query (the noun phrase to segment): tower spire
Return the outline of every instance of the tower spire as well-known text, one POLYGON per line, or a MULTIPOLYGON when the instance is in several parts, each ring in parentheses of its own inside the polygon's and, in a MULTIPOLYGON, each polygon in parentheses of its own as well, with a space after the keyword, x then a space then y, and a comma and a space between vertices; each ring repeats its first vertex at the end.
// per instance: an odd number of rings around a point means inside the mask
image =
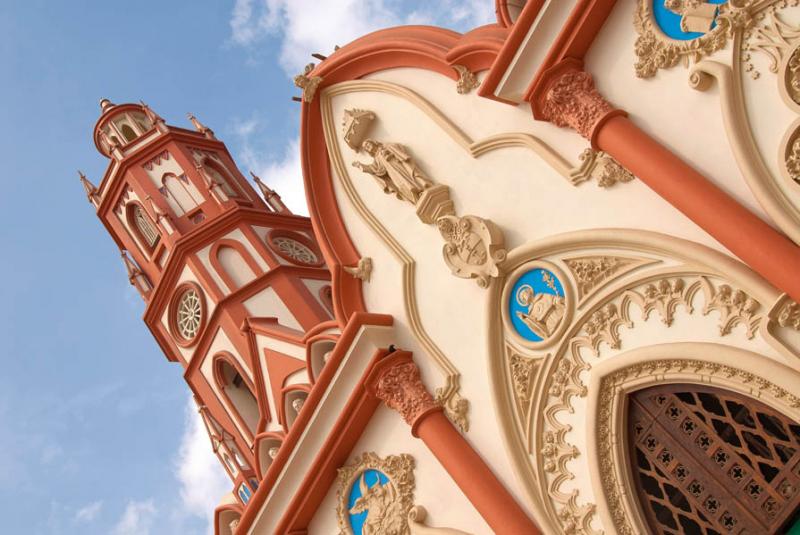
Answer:
POLYGON ((197 131, 201 133, 206 137, 210 139, 215 139, 213 131, 209 128, 201 123, 192 113, 188 113, 187 115, 189 119, 197 131))
POLYGON ((139 291, 143 298, 149 293, 152 288, 152 286, 146 276, 128 255, 126 249, 120 249, 121 256, 125 265, 130 283, 139 291))
POLYGON ((82 172, 83 171, 78 170, 79 177, 87 195, 88 201, 97 207, 98 202, 98 198, 97 189, 87 178, 82 172))
POLYGON ((144 101, 140 100, 140 104, 145 114, 148 119, 160 132, 164 132, 166 129, 166 127, 164 119, 150 108, 144 101))
POLYGON ((256 175, 251 170, 250 173, 259 189, 260 189, 264 198, 267 203, 275 212, 287 214, 291 214, 291 212, 282 201, 279 194, 268 186, 256 175))

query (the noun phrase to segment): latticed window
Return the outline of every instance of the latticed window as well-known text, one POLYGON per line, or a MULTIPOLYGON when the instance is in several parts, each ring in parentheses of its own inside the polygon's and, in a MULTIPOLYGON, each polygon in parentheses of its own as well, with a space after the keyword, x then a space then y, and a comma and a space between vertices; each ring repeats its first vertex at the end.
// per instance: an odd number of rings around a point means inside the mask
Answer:
POLYGON ((135 228, 139 236, 148 248, 153 248, 158 241, 160 236, 158 232, 148 216, 140 204, 132 204, 130 207, 130 222, 135 228))
POLYGON ((315 253, 308 247, 298 241, 291 238, 281 236, 273 239, 276 248, 285 255, 299 263, 306 264, 314 264, 318 263, 318 259, 315 253))
POLYGON ((659 534, 691 534, 704 535, 785 533, 797 519, 800 500, 800 425, 760 402, 731 392, 713 388, 683 384, 651 388, 638 391, 630 396, 628 408, 628 438, 632 469, 641 508, 652 532, 659 534))
POLYGON ((170 313, 173 332, 177 337, 179 341, 185 344, 191 342, 195 339, 199 332, 203 322, 205 308, 203 302, 203 296, 199 288, 192 284, 187 284, 177 290, 174 298, 170 313))

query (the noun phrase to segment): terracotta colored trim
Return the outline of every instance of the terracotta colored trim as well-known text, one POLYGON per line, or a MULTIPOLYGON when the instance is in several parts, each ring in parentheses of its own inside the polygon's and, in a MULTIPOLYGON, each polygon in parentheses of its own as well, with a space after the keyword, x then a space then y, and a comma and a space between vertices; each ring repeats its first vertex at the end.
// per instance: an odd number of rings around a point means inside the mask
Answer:
POLYGON ((291 393, 297 391, 301 391, 307 394, 311 392, 312 388, 310 384, 301 383, 299 384, 294 384, 286 386, 281 389, 279 399, 275 400, 278 406, 279 414, 279 420, 285 432, 289 433, 289 426, 286 411, 286 396, 291 393))
POLYGON ((487 464, 448 419, 422 382, 419 370, 412 360, 411 353, 404 351, 397 351, 393 353, 386 353, 373 367, 366 380, 366 389, 374 396, 399 413, 410 426, 412 434, 420 438, 494 532, 499 535, 540 534, 541 532, 521 506, 498 479, 487 464))
POLYGON ((495 0, 495 10, 498 24, 506 28, 513 26, 514 22, 512 20, 508 10, 508 4, 507 0, 495 0))
MULTIPOLYGON (((313 328, 306 332, 302 342, 306 345, 311 338, 312 338, 331 329, 339 330, 339 324, 334 320, 329 320, 319 324, 313 328)), ((331 333, 332 336, 338 336, 338 331, 335 335, 331 333)))
POLYGON ((509 33, 508 29, 496 24, 489 24, 472 30, 463 35, 445 56, 445 60, 451 65, 463 65, 473 72, 483 71, 491 67, 506 41, 509 33))
MULTIPOLYGON (((391 326, 394 320, 391 316, 358 312, 353 314, 343 331, 326 367, 318 378, 316 386, 311 391, 278 453, 245 511, 241 521, 238 533, 246 533, 254 521, 304 430, 316 407, 321 400, 354 340, 364 325, 391 326)), ((336 434, 331 434, 325 447, 318 453, 316 462, 324 458, 329 460, 320 464, 320 469, 313 469, 308 472, 306 478, 311 480, 308 485, 302 484, 290 507, 283 517, 293 517, 301 513, 310 519, 326 493, 336 474, 336 470, 343 460, 338 465, 329 461, 339 459, 341 452, 335 449, 336 434), (328 485, 323 484, 325 480, 330 480, 328 485)), ((339 433, 339 440, 351 440, 344 436, 356 434, 351 431, 347 433, 339 433)), ((344 410, 341 418, 345 419, 355 415, 344 410)), ((378 401, 371 399, 369 403, 373 404, 373 411, 378 401)), ((275 533, 285 532, 276 529, 275 533)), ((358 418, 359 423, 364 418, 358 418)))
MULTIPOLYGON (((545 3, 545 0, 528 0, 517 20, 512 26, 507 38, 479 89, 478 94, 483 97, 512 104, 516 103, 505 101, 494 94, 498 85, 502 79, 526 36, 531 26, 535 21, 545 3)), ((497 0, 496 6, 506 3, 502 0, 497 0)))
POLYGON ((613 157, 653 190, 697 224, 768 281, 786 293, 796 301, 800 301, 800 278, 797 273, 800 262, 800 248, 662 145, 640 129, 626 117, 619 116, 611 119, 604 124, 596 135, 598 146, 613 157))
POLYGON ((226 383, 221 368, 223 362, 233 367, 242 378, 250 392, 256 401, 259 412, 259 422, 262 417, 260 404, 255 396, 253 382, 249 376, 230 353, 223 351, 212 355, 212 369, 213 379, 219 392, 218 395, 224 397, 234 417, 245 431, 248 432, 247 440, 253 442, 254 438, 258 431, 258 423, 255 429, 251 429, 249 425, 240 413, 228 394, 225 389, 226 383))
POLYGON ((259 277, 263 273, 262 269, 241 242, 230 239, 222 239, 215 242, 209 253, 209 260, 212 266, 228 288, 230 292, 234 292, 240 288, 227 271, 222 264, 219 258, 219 252, 224 246, 236 250, 254 274, 254 279, 259 277))
POLYGON ((312 385, 316 383, 316 378, 313 373, 312 354, 312 350, 314 345, 319 342, 326 341, 336 343, 338 340, 338 336, 331 334, 320 334, 307 339, 305 348, 306 352, 306 368, 309 379, 312 385))

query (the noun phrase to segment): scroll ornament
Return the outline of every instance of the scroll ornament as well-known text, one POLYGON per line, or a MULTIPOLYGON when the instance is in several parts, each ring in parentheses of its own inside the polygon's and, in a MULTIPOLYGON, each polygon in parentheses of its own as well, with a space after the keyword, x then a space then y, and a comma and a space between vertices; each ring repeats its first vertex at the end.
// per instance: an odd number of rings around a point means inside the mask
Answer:
POLYGON ((414 206, 418 217, 423 223, 436 225, 445 241, 443 252, 444 260, 454 275, 461 278, 474 279, 480 287, 487 288, 491 279, 500 276, 499 264, 506 258, 503 235, 499 228, 490 221, 473 215, 457 216, 446 185, 438 184, 425 174, 413 158, 408 148, 398 143, 381 142, 367 137, 368 130, 375 118, 375 113, 365 110, 349 109, 344 111, 343 134, 345 142, 358 153, 363 152, 372 158, 371 162, 354 161, 353 166, 372 176, 386 194, 393 195, 399 200, 414 206))

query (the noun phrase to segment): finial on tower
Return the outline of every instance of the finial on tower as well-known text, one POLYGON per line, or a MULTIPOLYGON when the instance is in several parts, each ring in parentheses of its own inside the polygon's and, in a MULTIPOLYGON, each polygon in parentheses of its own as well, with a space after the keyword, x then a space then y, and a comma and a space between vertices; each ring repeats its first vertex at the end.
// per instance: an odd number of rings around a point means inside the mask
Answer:
POLYGON ((106 98, 102 98, 100 101, 101 112, 102 110, 103 114, 105 112, 111 107, 116 106, 113 102, 106 98))
POLYGON ((270 207, 275 211, 279 213, 291 214, 291 212, 282 201, 279 194, 268 186, 256 175, 251 170, 250 173, 259 189, 261 190, 263 196, 269 207, 270 207))
POLYGON ((150 121, 154 125, 161 123, 162 124, 165 122, 164 119, 151 109, 144 101, 140 100, 140 104, 146 116, 150 121))
POLYGON ((82 171, 78 170, 79 177, 82 184, 86 192, 89 202, 96 205, 97 199, 97 189, 87 178, 82 171))
POLYGON ((189 119, 197 131, 201 133, 206 137, 210 139, 215 139, 214 133, 211 129, 204 125, 191 113, 186 113, 189 119))
POLYGON ((130 282, 139 292, 143 298, 149 293, 152 287, 147 277, 128 255, 126 249, 121 249, 120 252, 127 271, 128 277, 130 282))

